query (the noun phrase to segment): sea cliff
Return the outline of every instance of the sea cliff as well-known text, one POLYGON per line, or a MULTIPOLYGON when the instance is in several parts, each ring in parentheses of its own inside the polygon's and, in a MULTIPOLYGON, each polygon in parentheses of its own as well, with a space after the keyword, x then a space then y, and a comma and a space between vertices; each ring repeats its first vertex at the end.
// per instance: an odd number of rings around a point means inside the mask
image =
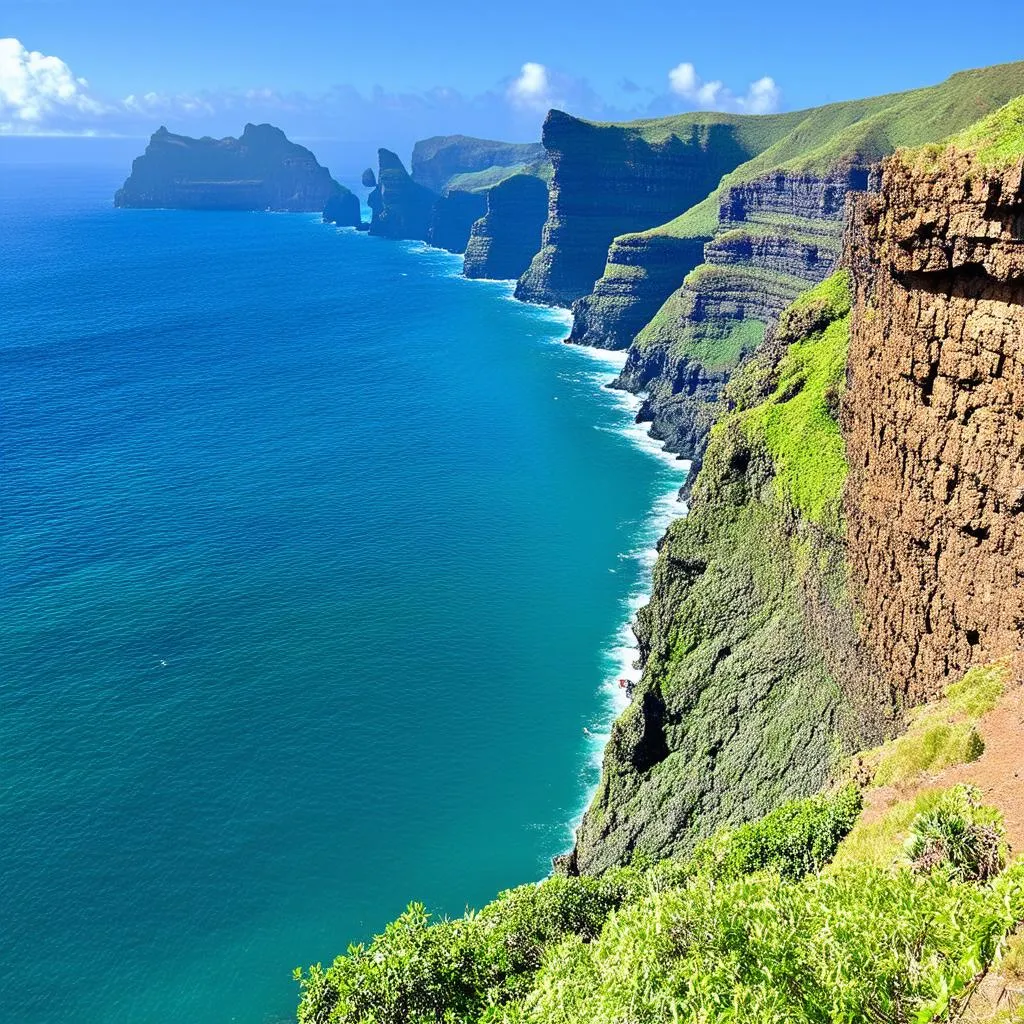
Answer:
POLYGON ((660 547, 652 599, 636 622, 644 673, 633 702, 613 729, 597 794, 580 827, 569 869, 590 873, 627 860, 639 849, 655 857, 684 853, 718 828, 764 814, 784 798, 809 793, 833 779, 850 751, 873 744, 899 726, 908 706, 939 695, 966 670, 1024 647, 1024 367, 1016 340, 1024 323, 1024 260, 1020 252, 1024 159, 987 164, 973 141, 985 126, 948 146, 899 153, 876 171, 879 191, 850 198, 844 240, 846 269, 791 304, 756 354, 726 384, 687 518, 673 524, 660 547))
POLYGON ((568 307, 591 291, 604 268, 610 244, 616 236, 654 227, 700 201, 717 185, 723 175, 761 151, 792 118, 788 114, 746 119, 735 115, 702 113, 622 125, 592 123, 553 109, 546 118, 541 139, 554 167, 541 248, 517 286, 516 295, 521 299, 568 307))
MULTIPOLYGON (((703 261, 696 267, 681 263, 679 283, 629 343, 628 361, 619 383, 627 389, 647 393, 640 415, 671 450, 699 462, 726 381, 755 349, 785 307, 807 284, 825 279, 837 266, 845 196, 868 187, 868 169, 898 146, 915 146, 945 138, 1024 92, 1024 64, 1018 63, 958 73, 938 85, 899 94, 834 104, 805 111, 762 152, 725 175, 708 196, 676 218, 643 234, 649 248, 661 240, 705 239, 703 261)), ((654 275, 635 273, 639 286, 624 307, 633 319, 623 329, 612 306, 596 328, 614 347, 621 347, 638 314, 637 304, 655 298, 647 283, 654 275)), ((603 277, 595 287, 593 304, 598 307, 608 284, 603 277)), ((616 276, 611 262, 605 276, 616 276)), ((591 342, 596 329, 588 324, 591 342)))
POLYGON ((464 253, 475 238, 466 276, 481 277, 506 277, 520 274, 538 247, 540 228, 546 207, 548 166, 542 148, 534 144, 511 144, 455 136, 438 137, 417 143, 413 153, 413 174, 409 175, 399 157, 391 151, 380 149, 378 173, 368 172, 373 189, 369 201, 373 216, 369 232, 391 238, 419 240, 454 253, 464 253), (492 204, 490 197, 497 189, 498 193, 492 204))
POLYGON ((291 212, 322 212, 329 201, 344 204, 338 213, 344 221, 354 208, 358 216, 358 202, 351 192, 334 181, 309 150, 289 141, 281 130, 268 124, 247 124, 240 138, 198 139, 172 134, 163 126, 152 135, 144 154, 134 161, 131 174, 115 195, 114 204, 118 207, 238 210, 269 210, 291 212))

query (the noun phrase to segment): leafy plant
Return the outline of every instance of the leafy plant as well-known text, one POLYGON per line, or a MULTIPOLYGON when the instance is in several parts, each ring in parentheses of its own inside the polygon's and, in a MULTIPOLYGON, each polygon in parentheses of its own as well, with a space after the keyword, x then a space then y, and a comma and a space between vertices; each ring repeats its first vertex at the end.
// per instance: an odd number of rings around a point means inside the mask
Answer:
POLYGON ((721 833, 699 845, 695 851, 692 862, 696 870, 717 878, 736 878, 766 869, 776 870, 783 878, 797 879, 811 872, 819 871, 832 859, 840 842, 851 830, 861 811, 862 799, 858 789, 851 783, 833 794, 820 794, 807 799, 788 802, 758 821, 721 833))
POLYGON ((919 872, 940 870, 962 881, 985 881, 995 876, 1005 865, 1007 852, 1001 815, 993 809, 981 805, 979 791, 973 787, 961 785, 950 790, 934 808, 918 816, 911 825, 906 847, 908 856, 914 869, 919 872))

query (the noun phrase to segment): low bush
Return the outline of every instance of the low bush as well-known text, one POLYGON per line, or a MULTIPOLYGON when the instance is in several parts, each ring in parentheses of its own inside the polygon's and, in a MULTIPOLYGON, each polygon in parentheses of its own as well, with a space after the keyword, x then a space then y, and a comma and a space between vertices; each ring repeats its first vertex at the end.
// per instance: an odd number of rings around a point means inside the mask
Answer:
POLYGON ((980 793, 973 787, 961 785, 950 789, 934 808, 917 816, 911 824, 906 846, 907 855, 914 870, 919 872, 940 871, 962 881, 987 881, 1001 871, 1006 862, 1007 852, 1002 817, 999 812, 980 803, 980 793))
POLYGON ((692 861, 696 870, 721 878, 733 878, 770 868, 785 878, 796 879, 810 872, 820 871, 833 857, 840 842, 852 829, 861 811, 862 799, 859 791, 852 783, 831 794, 820 794, 807 799, 788 802, 759 820, 719 834, 698 846, 692 861))

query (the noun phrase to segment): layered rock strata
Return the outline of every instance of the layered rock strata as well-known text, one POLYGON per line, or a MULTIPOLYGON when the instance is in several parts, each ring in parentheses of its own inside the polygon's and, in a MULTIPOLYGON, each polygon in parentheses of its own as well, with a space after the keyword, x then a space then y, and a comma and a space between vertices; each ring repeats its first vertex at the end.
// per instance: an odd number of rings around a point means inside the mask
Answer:
POLYGON ((737 130, 737 118, 726 115, 698 115, 676 119, 652 132, 648 124, 606 125, 587 122, 553 109, 547 116, 543 130, 543 143, 553 164, 548 213, 540 250, 518 284, 516 295, 525 300, 568 307, 591 291, 603 272, 610 244, 619 235, 642 231, 665 222, 704 198, 717 185, 722 175, 749 159, 751 155, 770 141, 769 124, 756 140, 737 130))
POLYGON ((704 246, 704 262, 690 273, 636 337, 618 384, 626 389, 647 392, 639 417, 652 423, 651 434, 667 442, 670 448, 700 464, 710 427, 718 415, 723 387, 740 364, 757 348, 783 311, 806 287, 828 277, 838 265, 842 233, 843 200, 849 192, 867 185, 867 170, 853 166, 840 174, 818 177, 777 173, 728 189, 719 209, 720 231, 704 246))
POLYGON ((548 186, 540 177, 516 173, 489 189, 486 194, 486 214, 473 224, 465 254, 464 275, 471 278, 517 279, 527 268, 540 246, 541 233, 547 214, 548 186))

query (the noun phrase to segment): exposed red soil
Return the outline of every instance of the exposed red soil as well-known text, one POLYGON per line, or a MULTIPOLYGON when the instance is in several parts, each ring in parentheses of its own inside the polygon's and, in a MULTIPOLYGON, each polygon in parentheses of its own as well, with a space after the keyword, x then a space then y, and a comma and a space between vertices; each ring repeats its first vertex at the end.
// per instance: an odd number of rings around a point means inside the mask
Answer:
POLYGON ((1011 680, 997 706, 980 720, 977 727, 985 743, 983 755, 972 763, 953 766, 933 775, 887 787, 864 790, 865 805, 863 820, 868 822, 879 819, 893 804, 912 798, 921 792, 944 788, 960 783, 970 783, 982 791, 984 803, 997 807, 1004 816, 1008 841, 1014 854, 1024 853, 1024 656, 1018 656, 1013 663, 1011 680))

